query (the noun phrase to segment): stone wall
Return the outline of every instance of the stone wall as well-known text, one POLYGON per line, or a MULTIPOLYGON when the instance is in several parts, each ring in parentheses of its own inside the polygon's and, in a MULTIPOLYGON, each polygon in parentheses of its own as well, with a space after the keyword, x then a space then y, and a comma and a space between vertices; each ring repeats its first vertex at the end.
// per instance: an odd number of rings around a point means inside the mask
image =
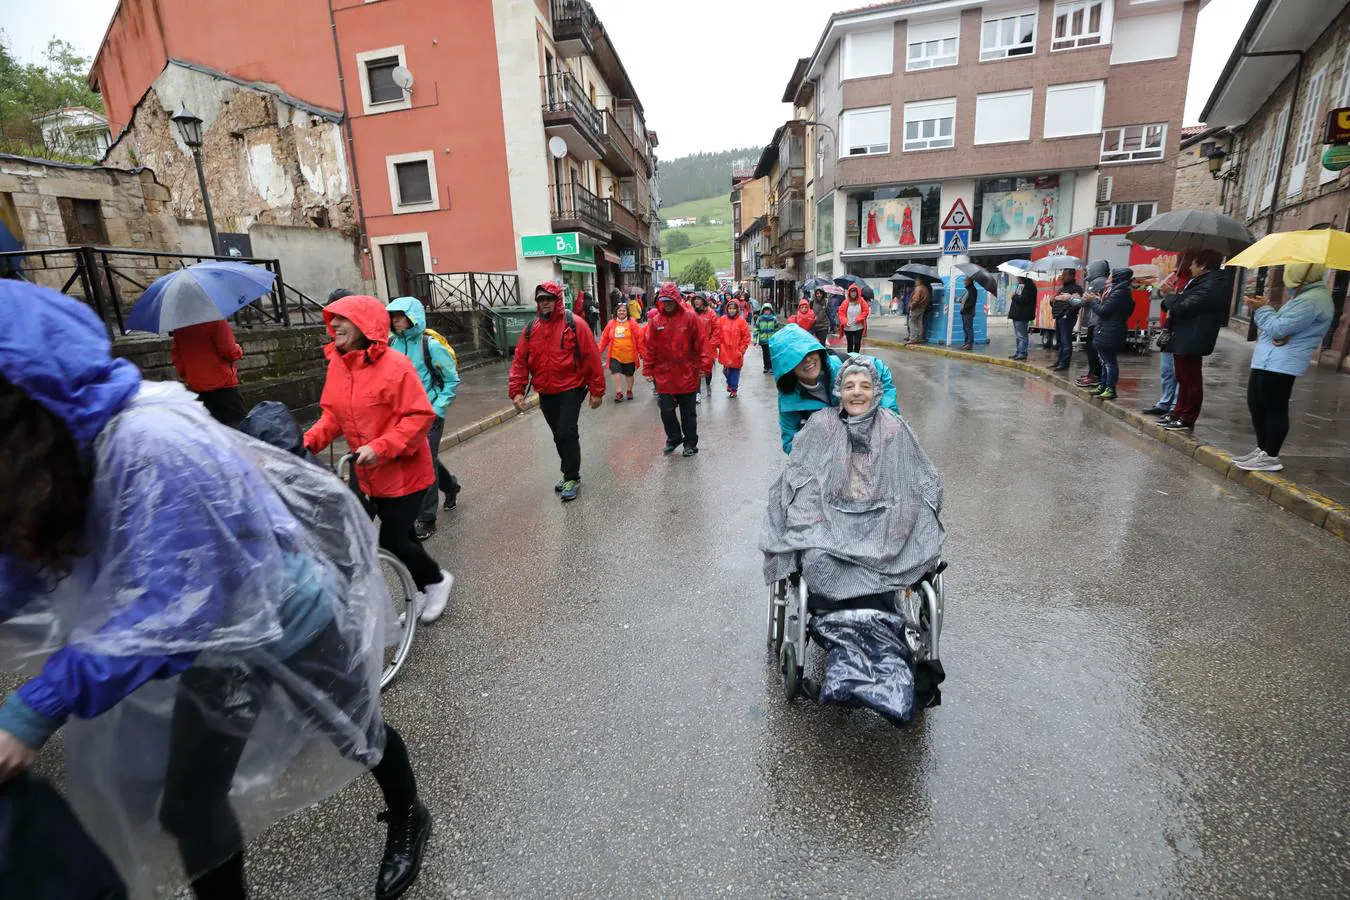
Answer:
MULTIPOLYGON (((1200 152, 1205 140, 1182 149, 1177 158, 1177 170, 1171 209, 1187 209, 1221 211, 1221 182, 1212 176, 1209 169, 1209 160, 1200 152)), ((1209 137, 1208 141, 1218 141, 1227 153, 1227 140, 1209 137)))

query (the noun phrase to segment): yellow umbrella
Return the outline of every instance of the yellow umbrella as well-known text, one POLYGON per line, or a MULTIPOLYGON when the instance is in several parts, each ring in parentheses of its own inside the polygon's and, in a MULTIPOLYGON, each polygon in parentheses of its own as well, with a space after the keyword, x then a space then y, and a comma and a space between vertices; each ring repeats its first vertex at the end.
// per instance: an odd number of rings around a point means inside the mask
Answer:
POLYGON ((1226 267, 1256 268, 1297 263, 1311 263, 1334 269, 1350 270, 1350 233, 1331 229, 1320 229, 1275 233, 1268 235, 1227 261, 1226 267))

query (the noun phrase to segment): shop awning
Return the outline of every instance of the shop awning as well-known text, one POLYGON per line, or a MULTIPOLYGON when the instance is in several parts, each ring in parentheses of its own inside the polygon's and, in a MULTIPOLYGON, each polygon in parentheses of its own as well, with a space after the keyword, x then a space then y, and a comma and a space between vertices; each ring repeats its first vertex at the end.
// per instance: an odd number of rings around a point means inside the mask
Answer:
POLYGON ((600 248, 606 262, 617 265, 621 263, 620 256, 606 249, 600 248))
POLYGON ((560 259, 560 265, 563 271, 594 274, 597 272, 597 266, 592 262, 588 262, 564 257, 560 259))

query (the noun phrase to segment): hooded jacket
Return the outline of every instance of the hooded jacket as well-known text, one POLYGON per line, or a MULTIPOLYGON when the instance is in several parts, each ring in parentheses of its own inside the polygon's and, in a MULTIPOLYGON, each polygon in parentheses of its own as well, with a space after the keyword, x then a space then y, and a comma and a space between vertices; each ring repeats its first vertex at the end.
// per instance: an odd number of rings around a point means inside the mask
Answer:
POLYGON ((541 287, 555 298, 553 309, 548 318, 538 317, 522 332, 513 356, 509 378, 508 397, 522 396, 531 385, 538 394, 559 394, 585 386, 594 397, 604 397, 606 390, 605 378, 599 350, 594 337, 584 318, 574 316, 574 329, 567 326, 561 286, 554 282, 545 282, 555 287, 557 291, 541 287))
POLYGON ((330 361, 320 403, 323 415, 305 434, 305 448, 316 453, 329 446, 341 434, 352 451, 368 445, 377 455, 376 465, 356 467, 359 485, 368 496, 379 498, 402 497, 429 487, 435 479, 427 436, 437 418, 416 369, 405 355, 389 352, 390 320, 383 302, 368 296, 347 296, 324 307, 324 321, 333 336, 332 318, 339 315, 353 322, 370 343, 365 349, 341 353, 333 342, 325 346, 324 355, 330 361))
POLYGON ((799 302, 796 315, 788 317, 787 323, 796 325, 806 331, 809 332, 813 330, 816 317, 810 301, 804 299, 799 302))
POLYGON ((1171 353, 1178 355, 1209 355, 1214 351, 1227 311, 1227 278, 1221 270, 1209 270, 1190 280, 1180 292, 1164 299, 1162 305, 1168 314, 1168 324, 1173 334, 1171 353))
POLYGON ((698 392, 703 370, 702 361, 707 353, 707 331, 703 322, 691 308, 682 302, 677 302, 675 312, 667 314, 661 306, 662 299, 678 299, 663 289, 656 304, 648 316, 648 324, 643 335, 643 368, 653 380, 658 394, 684 394, 698 392))
POLYGON ((1252 357, 1251 368, 1298 376, 1306 373, 1312 359, 1319 349, 1334 317, 1334 305, 1325 283, 1319 281, 1297 288, 1278 310, 1265 306, 1255 309, 1253 320, 1258 330, 1258 341, 1252 357))
POLYGON ((426 319, 423 304, 414 297, 396 298, 387 308, 390 313, 403 313, 412 323, 402 333, 391 332, 389 343, 392 348, 410 359, 428 396, 429 401, 438 417, 444 418, 455 397, 460 381, 455 360, 448 350, 440 341, 428 338, 424 346, 429 353, 432 365, 440 374, 442 382, 438 388, 427 365, 423 342, 426 326, 426 319))
POLYGON ((1019 284, 1009 305, 1008 318, 1016 322, 1029 322, 1035 318, 1038 290, 1034 282, 1029 278, 1024 277, 1019 279, 1019 284))
POLYGON ((1128 333, 1128 321, 1133 312, 1135 304, 1132 287, 1133 269, 1125 268, 1112 272, 1108 288, 1100 300, 1087 301, 1084 305, 1095 319, 1093 343, 1098 349, 1119 350, 1126 346, 1128 333))
POLYGON ((771 304, 765 304, 764 308, 755 319, 754 326, 754 336, 757 343, 765 344, 780 327, 779 322, 771 304))
POLYGON ((738 369, 743 367, 745 353, 751 341, 750 329, 745 317, 741 315, 739 302, 730 298, 726 303, 726 315, 717 319, 717 334, 718 360, 724 368, 738 369))
POLYGON ((607 359, 616 359, 622 363, 637 363, 640 367, 642 352, 642 329, 638 322, 631 315, 626 319, 621 321, 617 318, 612 318, 603 331, 598 349, 602 358, 602 363, 607 359), (627 359, 618 357, 628 355, 621 350, 616 356, 615 335, 620 325, 626 326, 628 337, 631 341, 631 356, 627 359))
MULTIPOLYGON (((846 322, 848 308, 852 298, 846 295, 845 299, 838 308, 837 312, 838 326, 838 332, 841 336, 845 334, 848 325, 855 323, 846 322)), ((857 319, 861 321, 863 334, 865 338, 867 330, 867 321, 870 314, 870 308, 867 302, 862 296, 861 291, 857 291, 857 301, 860 306, 860 312, 857 319)), ((852 294, 854 289, 850 287, 849 294, 852 294)))
POLYGON ((718 340, 719 336, 718 325, 719 318, 710 306, 706 305, 701 313, 693 309, 691 303, 691 311, 696 319, 701 322, 704 329, 704 347, 701 365, 701 373, 704 377, 711 375, 714 363, 718 356, 718 340))
POLYGON ((174 330, 172 338, 172 361, 175 369, 190 390, 199 393, 239 386, 237 363, 243 356, 243 351, 227 321, 219 320, 184 327, 174 330))
MULTIPOLYGON (((769 342, 773 373, 778 389, 778 406, 781 443, 785 453, 791 453, 793 439, 809 416, 819 410, 839 406, 839 400, 830 390, 843 363, 837 353, 829 352, 810 334, 797 327, 789 325, 778 332, 769 342), (824 402, 803 392, 797 384, 792 370, 811 352, 823 353, 826 364, 821 375, 821 380, 830 402, 824 402)), ((881 406, 899 414, 896 393, 890 369, 876 357, 861 355, 870 361, 877 370, 882 388, 881 406)))

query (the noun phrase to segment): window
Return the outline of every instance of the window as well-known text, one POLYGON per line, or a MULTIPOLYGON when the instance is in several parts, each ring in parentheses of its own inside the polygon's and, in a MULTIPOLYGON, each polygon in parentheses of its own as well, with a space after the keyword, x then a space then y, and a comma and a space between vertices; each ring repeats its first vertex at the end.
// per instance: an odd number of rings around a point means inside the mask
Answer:
POLYGON ((1146 202, 1120 203, 1105 207, 1098 208, 1097 215, 1097 227, 1130 227, 1142 223, 1156 214, 1157 203, 1153 201, 1146 202))
POLYGON ((94 200, 59 197, 57 201, 67 241, 73 245, 86 245, 105 246, 109 243, 99 200, 94 200))
MULTIPOLYGON (((1342 61, 1342 65, 1340 74, 1330 108, 1339 108, 1350 104, 1350 47, 1348 47, 1342 61)), ((1319 184, 1323 185, 1338 179, 1340 172, 1323 168, 1319 176, 1319 184)))
POLYGON ((436 179, 434 154, 432 150, 386 157, 393 213, 417 212, 439 209, 439 194, 436 179))
POLYGON ((906 104, 904 110, 905 120, 904 151, 912 151, 954 147, 954 124, 956 100, 951 99, 906 104))
POLYGON ((412 108, 411 95, 395 83, 393 75, 395 69, 406 64, 406 57, 402 45, 363 52, 356 55, 358 72, 362 93, 363 112, 368 115, 412 108))
POLYGON ((890 153, 891 108, 887 106, 844 111, 841 115, 841 156, 854 156, 890 153))
POLYGON ((1103 164, 1163 159, 1166 142, 1166 124, 1152 124, 1150 125, 1136 125, 1108 129, 1103 132, 1100 160, 1103 164))
POLYGON ((1046 90, 1046 102, 1043 137, 1048 138, 1101 133, 1104 93, 1104 81, 1050 86, 1046 90))
POLYGON ((1037 15, 1033 9, 1018 14, 983 20, 982 28, 981 52, 980 59, 984 61, 1034 54, 1037 15))
POLYGON ((1259 186, 1266 167, 1265 159, 1269 149, 1270 139, 1270 134, 1262 134, 1252 142, 1252 151, 1241 168, 1244 182, 1244 193, 1248 200, 1246 212, 1246 216, 1249 220, 1255 215, 1257 201, 1260 193, 1259 186))
POLYGON ((1075 178, 1072 174, 1063 178, 1057 173, 1005 176, 977 180, 971 210, 973 221, 973 239, 982 242, 1039 242, 1058 237, 1071 231, 1075 178))
POLYGON ((834 235, 834 209, 835 195, 832 193, 817 203, 816 222, 816 253, 818 259, 829 256, 833 253, 834 247, 833 241, 834 235))
POLYGON ((1022 90, 978 95, 976 101, 975 144, 988 144, 1030 140, 1033 91, 1029 88, 1022 90))
POLYGON ((950 19, 943 22, 908 24, 906 70, 911 71, 946 66, 952 66, 958 64, 958 49, 959 19, 950 19))
MULTIPOLYGON (((844 249, 863 249, 886 250, 903 249, 923 245, 934 246, 939 243, 939 224, 942 213, 942 192, 940 183, 921 183, 886 187, 849 193, 844 203, 845 227, 844 249)), ((896 263, 893 257, 880 264, 890 267, 884 275, 894 271, 896 263)))
POLYGON ((846 34, 843 43, 843 63, 841 69, 841 80, 891 74, 893 70, 894 28, 889 26, 879 30, 846 34))
POLYGON ((1167 11, 1116 19, 1112 25, 1110 38, 1112 49, 1110 61, 1112 65, 1158 59, 1175 58, 1178 52, 1182 22, 1182 8, 1167 11))
POLYGON ((1104 42, 1106 0, 1077 0, 1069 3, 1057 3, 1054 10, 1054 22, 1051 47, 1052 51, 1100 45, 1104 42))
POLYGON ((1324 66, 1314 73, 1307 86, 1302 114, 1294 150, 1293 162, 1286 192, 1286 197, 1294 197, 1301 194, 1306 177, 1308 161, 1315 132, 1321 128, 1323 120, 1319 115, 1326 79, 1326 70, 1324 66))
POLYGON ((1270 207, 1273 201, 1276 180, 1278 176, 1280 151, 1284 144, 1286 138, 1291 110, 1290 106, 1286 104, 1277 117, 1277 123, 1273 139, 1267 150, 1265 165, 1265 177, 1260 208, 1262 212, 1270 207))

